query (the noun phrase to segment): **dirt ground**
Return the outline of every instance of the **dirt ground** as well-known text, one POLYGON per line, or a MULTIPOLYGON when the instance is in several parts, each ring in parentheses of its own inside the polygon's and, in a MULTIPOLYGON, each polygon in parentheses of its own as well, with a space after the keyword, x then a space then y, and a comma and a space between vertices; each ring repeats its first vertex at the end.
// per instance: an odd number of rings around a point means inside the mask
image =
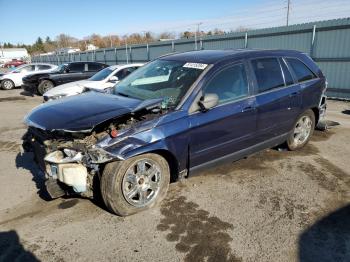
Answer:
POLYGON ((20 149, 20 139, 25 130, 22 120, 26 113, 41 102, 41 97, 32 97, 21 95, 21 90, 0 91, 0 261, 89 261, 290 261, 350 261, 350 103, 329 100, 328 120, 333 121, 333 128, 327 132, 315 132, 312 142, 299 152, 280 151, 271 149, 242 160, 209 170, 205 173, 171 185, 168 196, 161 206, 139 214, 124 218, 110 214, 101 203, 79 198, 56 199, 50 202, 42 189, 43 181, 30 153, 21 154, 20 149))

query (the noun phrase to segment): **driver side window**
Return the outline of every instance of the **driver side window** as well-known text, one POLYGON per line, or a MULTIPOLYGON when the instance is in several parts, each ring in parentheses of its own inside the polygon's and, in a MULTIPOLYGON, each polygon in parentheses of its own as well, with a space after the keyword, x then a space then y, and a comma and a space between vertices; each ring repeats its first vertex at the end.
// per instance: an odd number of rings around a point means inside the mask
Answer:
POLYGON ((238 99, 242 98, 248 95, 248 83, 245 68, 243 64, 237 64, 232 66, 227 67, 215 75, 204 88, 204 94, 215 93, 219 98, 219 105, 230 101, 234 101, 238 99))

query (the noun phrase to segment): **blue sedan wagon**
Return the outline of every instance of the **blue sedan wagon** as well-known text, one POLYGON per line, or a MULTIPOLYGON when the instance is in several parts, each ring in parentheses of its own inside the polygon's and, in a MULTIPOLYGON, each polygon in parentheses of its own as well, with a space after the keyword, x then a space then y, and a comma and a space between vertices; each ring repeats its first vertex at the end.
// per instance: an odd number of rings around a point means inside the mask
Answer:
POLYGON ((28 129, 23 145, 26 150, 34 151, 35 160, 46 174, 46 188, 53 198, 69 194, 79 194, 85 197, 93 197, 96 190, 100 190, 106 206, 117 215, 126 216, 154 206, 164 198, 170 182, 189 175, 195 171, 228 160, 237 160, 258 151, 285 143, 289 150, 301 149, 309 140, 316 125, 322 121, 326 107, 326 79, 315 63, 304 53, 287 50, 242 50, 209 50, 173 54, 161 57, 136 70, 107 93, 89 92, 40 105, 29 113, 25 119, 28 129))

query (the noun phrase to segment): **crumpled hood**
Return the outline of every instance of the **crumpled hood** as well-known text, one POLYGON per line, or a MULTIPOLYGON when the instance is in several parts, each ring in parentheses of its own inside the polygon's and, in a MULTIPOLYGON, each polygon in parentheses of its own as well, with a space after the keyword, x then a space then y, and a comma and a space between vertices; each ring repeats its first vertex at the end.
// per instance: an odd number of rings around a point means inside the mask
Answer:
POLYGON ((126 97, 96 92, 88 92, 77 96, 73 96, 58 100, 55 100, 41 105, 33 109, 25 118, 25 123, 29 126, 51 131, 59 130, 71 132, 91 132, 95 126, 108 120, 113 119, 132 112, 158 104, 163 100, 161 99, 144 100, 144 101, 126 97))
POLYGON ((49 97, 60 95, 73 95, 77 94, 82 93, 82 92, 84 88, 84 84, 89 83, 89 80, 82 80, 78 81, 72 82, 57 86, 47 91, 47 92, 43 95, 49 97))

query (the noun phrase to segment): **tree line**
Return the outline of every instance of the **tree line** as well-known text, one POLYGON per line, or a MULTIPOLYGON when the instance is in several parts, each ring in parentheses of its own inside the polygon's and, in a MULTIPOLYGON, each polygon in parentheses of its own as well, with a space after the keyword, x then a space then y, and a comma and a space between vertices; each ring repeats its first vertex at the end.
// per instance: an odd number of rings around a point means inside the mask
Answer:
MULTIPOLYGON (((4 48, 11 48, 15 47, 20 48, 26 48, 29 54, 33 55, 43 53, 52 52, 58 49, 71 47, 80 49, 81 51, 85 51, 90 43, 98 48, 115 47, 136 44, 142 44, 154 42, 161 40, 166 40, 178 38, 190 38, 195 36, 195 32, 185 31, 178 34, 170 32, 164 32, 159 34, 155 34, 151 32, 137 33, 122 36, 116 35, 110 35, 102 36, 98 34, 93 34, 82 39, 78 39, 69 35, 63 33, 57 36, 52 40, 48 35, 44 40, 42 37, 38 37, 36 41, 32 45, 5 43, 1 46, 4 48)), ((235 30, 232 30, 228 32, 218 29, 197 32, 198 37, 204 36, 217 35, 233 32, 249 30, 246 28, 240 27, 235 30)))

